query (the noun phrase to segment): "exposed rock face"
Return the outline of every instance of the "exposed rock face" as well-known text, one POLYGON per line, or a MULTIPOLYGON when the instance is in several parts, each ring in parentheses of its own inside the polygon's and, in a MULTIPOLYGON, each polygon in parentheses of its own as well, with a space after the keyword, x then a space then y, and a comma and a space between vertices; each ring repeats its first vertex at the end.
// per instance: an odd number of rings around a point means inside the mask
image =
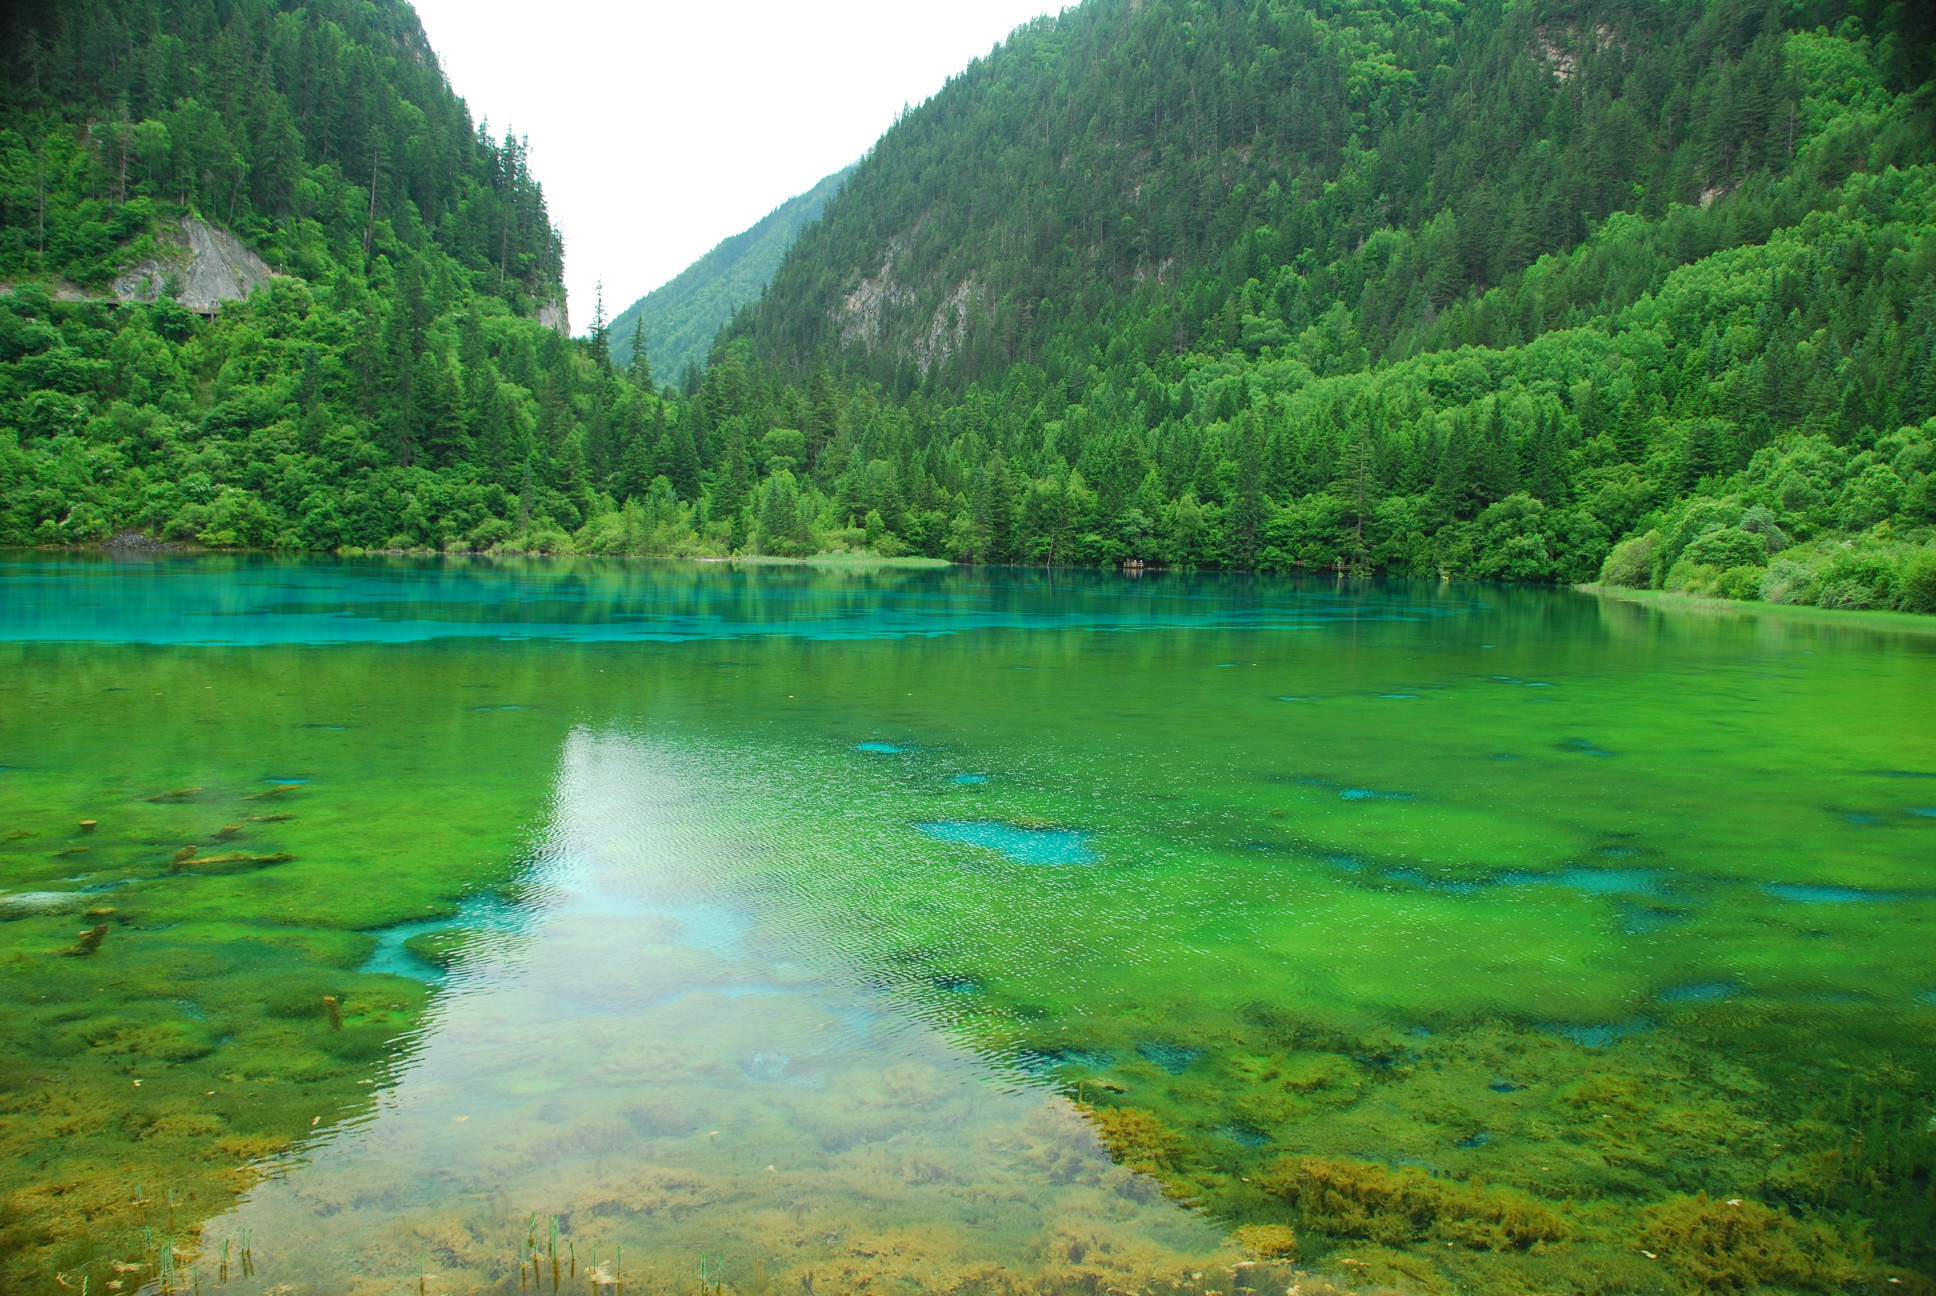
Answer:
POLYGON ((537 314, 537 321, 543 326, 549 328, 563 336, 569 337, 569 324, 566 304, 563 298, 541 304, 537 314))
POLYGON ((210 315, 219 309, 223 302, 243 299, 275 276, 264 261, 228 232, 186 216, 180 222, 181 240, 179 248, 142 262, 115 280, 112 291, 120 301, 151 303, 160 299, 168 290, 172 278, 178 288, 173 299, 186 308, 210 315))

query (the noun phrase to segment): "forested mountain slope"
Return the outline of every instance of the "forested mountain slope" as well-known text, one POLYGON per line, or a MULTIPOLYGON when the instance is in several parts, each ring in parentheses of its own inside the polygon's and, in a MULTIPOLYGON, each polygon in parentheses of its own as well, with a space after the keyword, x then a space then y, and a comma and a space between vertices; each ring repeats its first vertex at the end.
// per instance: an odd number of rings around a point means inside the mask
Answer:
POLYGON ((407 7, 327 1, 287 12, 262 0, 106 0, 8 10, 0 146, 0 270, 21 285, 0 302, 0 542, 89 543, 123 527, 211 545, 782 554, 855 547, 984 562, 1115 563, 1641 584, 1826 605, 1935 608, 1936 174, 1928 8, 1849 2, 1290 4, 1280 0, 1097 0, 1027 27, 889 130, 718 341, 697 390, 657 389, 647 365, 616 366, 609 329, 576 343, 539 324, 562 254, 515 140, 493 143, 445 87, 407 7), (94 293, 187 210, 234 230, 285 276, 208 323, 169 307, 59 301, 65 280, 94 293))
POLYGON ((815 455, 824 417, 805 431, 837 515, 878 512, 877 534, 984 558, 1350 569, 1537 580, 1592 578, 1627 533, 1633 534, 1610 579, 1854 605, 1936 606, 1936 560, 1928 556, 1930 419, 1936 412, 1928 13, 1826 4, 1347 6, 1097 0, 1026 29, 889 131, 734 330, 750 371, 831 383, 836 372, 880 384, 875 432, 815 455))
POLYGON ((824 178, 808 191, 787 200, 753 226, 722 241, 669 282, 651 291, 613 318, 609 327, 613 362, 625 367, 632 363, 635 337, 644 336, 650 365, 668 380, 682 377, 689 365, 704 366, 716 336, 739 308, 758 299, 803 227, 817 220, 828 201, 852 171, 851 167, 824 178))
MULTIPOLYGON (((1901 34, 1856 49, 1864 29, 1839 5, 1779 9, 1757 4, 1288 4, 1267 0, 1098 0, 1020 31, 883 137, 819 227, 806 234, 746 332, 761 359, 799 365, 832 343, 865 356, 876 378, 907 383, 906 365, 956 390, 1019 359, 1079 365, 1135 324, 1134 341, 1153 351, 1182 350, 1228 331, 1251 351, 1282 344, 1341 302, 1374 361, 1471 340, 1438 319, 1465 294, 1502 285, 1546 254, 1578 245, 1612 212, 1659 219, 1675 205, 1700 206, 1795 173, 1812 183, 1763 217, 1784 225, 1851 170, 1914 160, 1927 142, 1920 119, 1873 120, 1869 91, 1915 84, 1928 68, 1901 34), (1837 37, 1791 45, 1794 32, 1847 20, 1837 37), (1856 110, 1831 142, 1818 139, 1841 108, 1856 110)), ((1675 248, 1688 261, 1731 241, 1759 241, 1752 225, 1675 248)))
POLYGON ((562 340, 562 245, 517 138, 493 139, 448 86, 408 4, 320 0, 297 9, 259 0, 42 0, 0 10, 0 278, 10 289, 0 303, 0 543, 96 541, 123 527, 210 544, 327 548, 372 535, 415 537, 417 519, 454 518, 475 526, 555 487, 575 426, 563 416, 584 350, 562 340), (111 288, 116 277, 168 252, 185 216, 231 232, 280 275, 206 324, 169 300, 121 306, 111 288))

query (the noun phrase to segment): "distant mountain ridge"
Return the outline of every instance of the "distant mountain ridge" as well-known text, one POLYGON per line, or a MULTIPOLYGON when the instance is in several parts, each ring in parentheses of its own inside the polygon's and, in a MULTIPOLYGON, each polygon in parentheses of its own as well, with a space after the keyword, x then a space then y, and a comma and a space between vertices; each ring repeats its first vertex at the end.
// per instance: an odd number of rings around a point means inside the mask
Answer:
POLYGON ((676 380, 689 362, 703 366, 717 333, 741 306, 758 299, 802 229, 819 218, 826 204, 855 169, 852 165, 819 181, 811 190, 787 200, 750 228, 724 240, 672 280, 639 299, 613 318, 609 332, 615 363, 630 365, 635 327, 642 318, 652 370, 661 382, 676 380))

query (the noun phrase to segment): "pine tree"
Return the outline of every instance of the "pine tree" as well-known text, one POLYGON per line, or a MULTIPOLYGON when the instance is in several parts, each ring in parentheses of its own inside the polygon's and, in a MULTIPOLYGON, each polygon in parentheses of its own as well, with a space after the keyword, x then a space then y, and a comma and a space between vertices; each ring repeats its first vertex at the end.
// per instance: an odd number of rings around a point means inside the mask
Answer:
POLYGON ((595 309, 589 335, 591 358, 602 370, 610 366, 610 355, 608 333, 609 329, 602 303, 602 277, 597 283, 595 295, 595 309))
POLYGON ((627 375, 634 385, 642 391, 654 391, 646 336, 643 330, 643 315, 636 318, 627 375))
POLYGON ((1261 551, 1265 514, 1261 433, 1256 415, 1247 410, 1240 418, 1237 428, 1237 471, 1225 523, 1225 541, 1228 560, 1233 567, 1242 570, 1254 569, 1261 551))

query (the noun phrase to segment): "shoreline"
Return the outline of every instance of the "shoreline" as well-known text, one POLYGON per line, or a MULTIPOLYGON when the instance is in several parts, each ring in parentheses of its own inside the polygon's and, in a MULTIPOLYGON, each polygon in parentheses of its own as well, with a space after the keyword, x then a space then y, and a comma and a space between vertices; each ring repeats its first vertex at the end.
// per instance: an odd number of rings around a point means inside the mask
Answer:
POLYGON ((1667 591, 1630 589, 1594 583, 1573 584, 1570 588, 1579 593, 1665 609, 1708 614, 1734 613, 1810 622, 1929 635, 1936 635, 1936 616, 1889 610, 1823 608, 1685 595, 1667 591))

